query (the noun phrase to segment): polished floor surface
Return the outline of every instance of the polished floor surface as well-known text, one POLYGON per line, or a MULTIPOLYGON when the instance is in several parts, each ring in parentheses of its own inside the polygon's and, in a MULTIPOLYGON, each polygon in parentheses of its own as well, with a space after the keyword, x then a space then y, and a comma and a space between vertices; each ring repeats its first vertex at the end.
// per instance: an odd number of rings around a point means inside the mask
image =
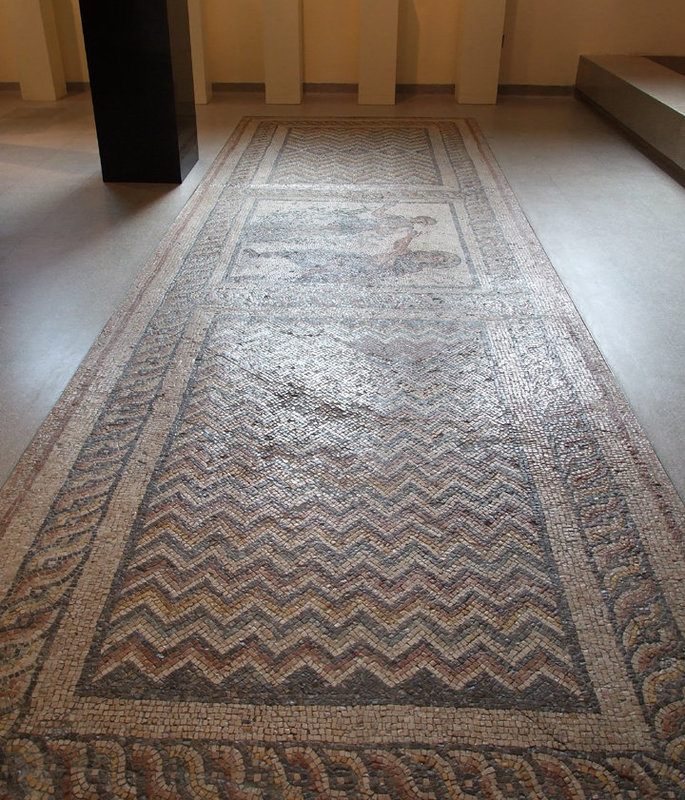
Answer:
POLYGON ((198 108, 201 159, 182 186, 102 184, 89 95, 81 92, 56 103, 23 103, 17 92, 0 92, 0 481, 5 479, 112 313, 116 309, 242 115, 251 114, 475 117, 534 229, 680 494, 685 497, 685 280, 685 190, 640 153, 591 110, 572 98, 506 98, 495 107, 458 106, 447 96, 419 96, 402 100, 394 107, 359 107, 351 95, 311 95, 299 106, 266 106, 259 95, 219 93, 210 105, 198 108))

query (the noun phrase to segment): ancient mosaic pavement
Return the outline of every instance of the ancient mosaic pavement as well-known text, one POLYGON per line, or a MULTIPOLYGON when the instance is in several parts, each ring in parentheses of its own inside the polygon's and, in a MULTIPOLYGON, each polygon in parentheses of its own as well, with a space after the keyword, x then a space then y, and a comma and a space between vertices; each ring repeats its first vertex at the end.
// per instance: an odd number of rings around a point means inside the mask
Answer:
POLYGON ((246 119, 161 247, 132 298, 108 327, 3 492, 0 628, 0 797, 112 799, 429 798, 496 799, 685 798, 683 510, 472 123, 467 121, 295 120, 246 119))

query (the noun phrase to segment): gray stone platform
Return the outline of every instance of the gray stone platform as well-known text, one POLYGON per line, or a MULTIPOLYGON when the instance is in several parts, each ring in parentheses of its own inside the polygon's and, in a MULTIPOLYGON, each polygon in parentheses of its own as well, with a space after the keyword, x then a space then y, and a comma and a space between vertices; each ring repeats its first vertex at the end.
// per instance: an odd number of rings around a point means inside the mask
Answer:
POLYGON ((685 76, 646 57, 618 55, 584 55, 580 57, 576 83, 579 94, 613 118, 624 128, 644 143, 650 151, 664 159, 670 165, 685 174, 685 76))

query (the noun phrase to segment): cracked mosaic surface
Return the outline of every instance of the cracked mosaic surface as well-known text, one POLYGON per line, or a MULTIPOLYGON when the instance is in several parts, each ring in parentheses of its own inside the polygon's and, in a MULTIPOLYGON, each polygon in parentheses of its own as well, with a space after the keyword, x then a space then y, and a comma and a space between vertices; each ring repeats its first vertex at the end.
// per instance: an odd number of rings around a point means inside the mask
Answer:
POLYGON ((2 494, 0 642, 0 797, 177 798, 685 798, 682 508, 471 121, 245 119, 158 252, 141 284, 101 338, 2 494))

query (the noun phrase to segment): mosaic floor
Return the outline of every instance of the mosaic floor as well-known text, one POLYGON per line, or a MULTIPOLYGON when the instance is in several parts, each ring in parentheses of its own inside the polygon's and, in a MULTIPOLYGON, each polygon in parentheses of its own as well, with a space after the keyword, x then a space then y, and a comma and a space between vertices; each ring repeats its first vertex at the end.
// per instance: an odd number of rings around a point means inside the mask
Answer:
POLYGON ((402 798, 527 799, 685 798, 684 512, 473 124, 468 121, 282 120, 245 119, 160 248, 143 280, 107 328, 1 495, 0 586, 0 798, 241 798, 402 798))

